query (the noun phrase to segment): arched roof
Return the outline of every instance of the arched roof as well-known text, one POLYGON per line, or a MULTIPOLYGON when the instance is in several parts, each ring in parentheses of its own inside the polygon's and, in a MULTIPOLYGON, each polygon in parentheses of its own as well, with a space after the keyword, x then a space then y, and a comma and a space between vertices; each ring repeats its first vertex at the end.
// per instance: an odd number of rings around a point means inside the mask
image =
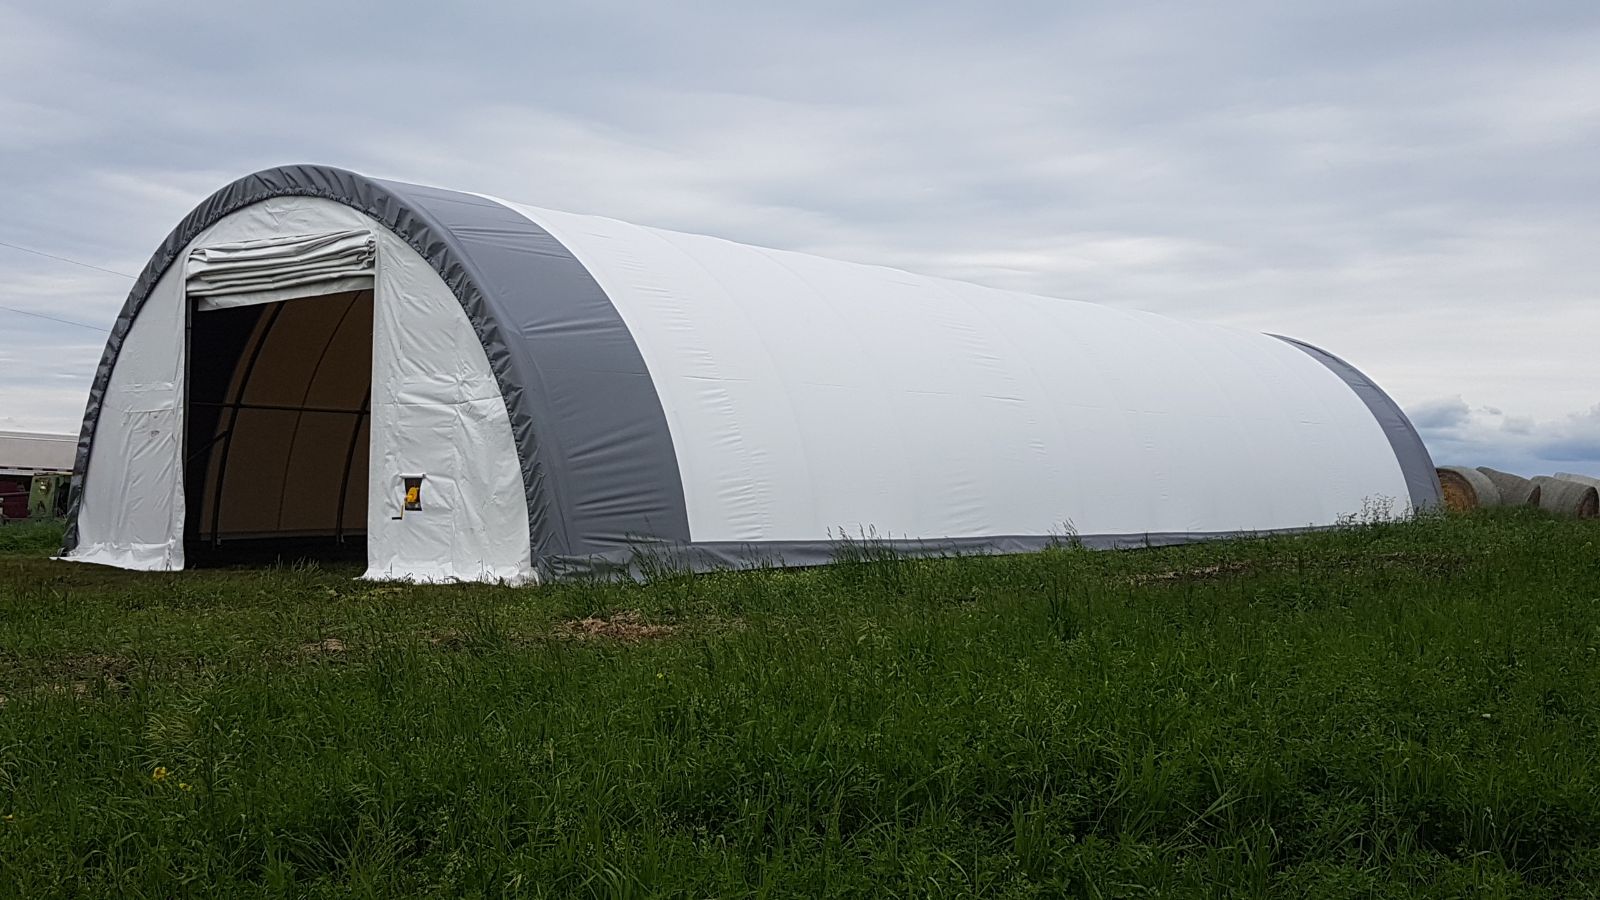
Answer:
POLYGON ((78 450, 77 471, 86 470, 100 407, 123 340, 153 286, 198 234, 231 213, 276 196, 318 197, 356 209, 400 237, 438 273, 472 323, 506 402, 525 486, 534 561, 554 570, 625 560, 639 540, 699 550, 696 561, 730 561, 749 551, 797 564, 826 557, 834 530, 877 528, 880 537, 982 550, 1027 549, 1049 539, 1052 526, 1076 527, 1087 542, 1112 545, 1331 524, 1367 497, 1386 496, 1419 509, 1437 505, 1439 490, 1427 452, 1402 412, 1372 381, 1336 357, 1303 343, 1075 302, 1057 300, 523 206, 478 195, 373 179, 335 168, 291 165, 246 176, 212 195, 180 223, 145 267, 117 320, 94 381, 78 450))

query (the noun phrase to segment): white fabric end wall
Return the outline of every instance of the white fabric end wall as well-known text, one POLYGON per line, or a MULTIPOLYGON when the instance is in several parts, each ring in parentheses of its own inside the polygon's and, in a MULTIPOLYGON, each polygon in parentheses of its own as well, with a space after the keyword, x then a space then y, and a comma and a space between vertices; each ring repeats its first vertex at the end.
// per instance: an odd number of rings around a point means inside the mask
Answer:
MULTIPOLYGON (((520 467, 506 409, 482 348, 460 304, 429 265, 405 243, 362 214, 332 200, 286 197, 251 205, 214 224, 186 247, 181 259, 197 246, 362 228, 377 233, 367 577, 384 579, 524 581, 532 576, 529 527, 520 467), (423 509, 402 514, 401 474, 424 474, 423 509)), ((165 273, 133 324, 110 380, 83 485, 78 546, 68 558, 135 569, 183 569, 184 491, 182 469, 185 332, 184 272, 180 263, 165 273)), ((318 296, 336 288, 308 285, 298 296, 318 296)), ((258 300, 286 299, 296 293, 279 291, 258 300)))
POLYGON ((181 457, 183 441, 183 377, 186 370, 186 354, 183 274, 175 266, 155 284, 142 313, 132 324, 103 399, 94 445, 82 484, 78 523, 78 544, 67 559, 139 570, 173 570, 183 568, 183 483, 181 457))
POLYGON ((368 518, 369 578, 427 581, 475 580, 520 583, 532 578, 531 541, 524 483, 506 406, 481 344, 458 300, 426 262, 391 232, 379 231, 373 356, 372 449, 368 518), (403 475, 424 475, 420 511, 404 511, 403 475))

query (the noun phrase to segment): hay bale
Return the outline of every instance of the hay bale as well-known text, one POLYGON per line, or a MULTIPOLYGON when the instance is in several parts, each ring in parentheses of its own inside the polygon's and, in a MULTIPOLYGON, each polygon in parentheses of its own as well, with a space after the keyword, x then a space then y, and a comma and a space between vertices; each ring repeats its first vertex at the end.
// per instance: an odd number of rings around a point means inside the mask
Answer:
POLYGON ((1541 487, 1530 479, 1486 467, 1479 466, 1477 470, 1491 480, 1499 492, 1503 506, 1539 506, 1541 487))
POLYGON ((1541 488, 1540 508, 1554 513, 1582 518, 1592 518, 1600 516, 1600 490, 1593 485, 1561 478, 1546 476, 1538 476, 1533 479, 1541 488))
POLYGON ((1443 491, 1444 504, 1449 511, 1462 512, 1484 507, 1501 506, 1501 497, 1493 481, 1476 469, 1459 466, 1447 466, 1436 469, 1443 491))
POLYGON ((1591 476, 1571 473, 1561 473, 1557 472, 1553 477, 1576 482, 1593 486, 1600 490, 1600 478, 1596 478, 1591 476))

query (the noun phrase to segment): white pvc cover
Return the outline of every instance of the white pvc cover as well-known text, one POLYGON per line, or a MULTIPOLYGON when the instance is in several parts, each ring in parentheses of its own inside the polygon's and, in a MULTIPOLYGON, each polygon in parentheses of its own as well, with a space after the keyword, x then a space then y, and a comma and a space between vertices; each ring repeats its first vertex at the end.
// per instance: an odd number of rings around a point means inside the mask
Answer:
MULTIPOLYGON (((741 543, 831 540, 845 533, 928 539, 1044 535, 1073 529, 1085 535, 1197 534, 1328 525, 1376 500, 1404 501, 1407 485, 1388 438, 1361 398, 1321 362, 1274 338, 1077 302, 1056 300, 505 203, 541 226, 572 251, 609 296, 640 349, 665 412, 681 477, 692 541, 741 543)), ((375 234, 375 305, 368 577, 520 581, 533 571, 524 487, 506 408, 480 342, 459 303, 428 264, 391 232, 340 203, 312 198, 279 198, 244 208, 205 231, 187 249, 346 231, 375 234), (425 475, 424 510, 401 514, 402 476, 425 475)), ((159 281, 128 335, 107 388, 84 487, 75 559, 146 569, 181 569, 184 504, 181 455, 186 273, 177 265, 159 281)))
MULTIPOLYGON (((343 204, 315 198, 283 197, 252 205, 219 221, 196 238, 180 259, 189 259, 196 248, 334 232, 376 236, 376 259, 368 533, 369 577, 429 580, 525 580, 531 573, 528 521, 519 464, 504 404, 482 348, 458 301, 428 264, 399 238, 343 204), (426 475, 423 510, 402 513, 402 475, 426 475)), ((182 416, 185 366, 185 271, 176 265, 161 278, 131 328, 108 385, 85 478, 79 518, 79 544, 68 558, 138 569, 166 570, 183 568, 182 416)), ((339 290, 349 267, 343 266, 320 285, 314 279, 277 287, 299 296, 339 290)))
POLYGON ((189 252, 187 260, 187 292, 192 297, 214 297, 276 291, 299 286, 316 287, 320 292, 328 282, 371 275, 375 260, 375 240, 372 232, 363 228, 305 235, 286 235, 199 246, 189 252))
POLYGON ((867 531, 891 539, 1053 534, 1071 528, 1082 534, 1207 533, 1330 525, 1373 501, 1406 504, 1407 486, 1392 446, 1367 406, 1337 375, 1301 350, 1271 337, 1085 303, 1051 299, 498 201, 543 226, 583 263, 614 303, 642 352, 665 411, 682 478, 692 539, 698 542, 810 541, 867 531))

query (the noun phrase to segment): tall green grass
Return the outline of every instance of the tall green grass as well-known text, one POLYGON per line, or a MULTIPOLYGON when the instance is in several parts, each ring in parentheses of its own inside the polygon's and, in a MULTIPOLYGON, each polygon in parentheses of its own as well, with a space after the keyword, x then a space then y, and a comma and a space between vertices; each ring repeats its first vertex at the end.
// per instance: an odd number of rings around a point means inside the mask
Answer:
POLYGON ((0 553, 52 553, 61 546, 63 532, 61 523, 53 520, 23 520, 0 523, 0 553))
POLYGON ((910 560, 857 544, 834 567, 693 577, 664 572, 650 585, 585 582, 542 588, 382 585, 354 581, 355 570, 296 567, 143 575, 49 562, 41 550, 0 556, 0 882, 14 896, 1329 896, 1595 896, 1600 874, 1600 526, 1516 513, 1356 527, 1328 533, 1112 554, 1064 547, 1024 557, 910 560), (674 632, 634 641, 585 634, 570 622, 627 611, 674 632))

